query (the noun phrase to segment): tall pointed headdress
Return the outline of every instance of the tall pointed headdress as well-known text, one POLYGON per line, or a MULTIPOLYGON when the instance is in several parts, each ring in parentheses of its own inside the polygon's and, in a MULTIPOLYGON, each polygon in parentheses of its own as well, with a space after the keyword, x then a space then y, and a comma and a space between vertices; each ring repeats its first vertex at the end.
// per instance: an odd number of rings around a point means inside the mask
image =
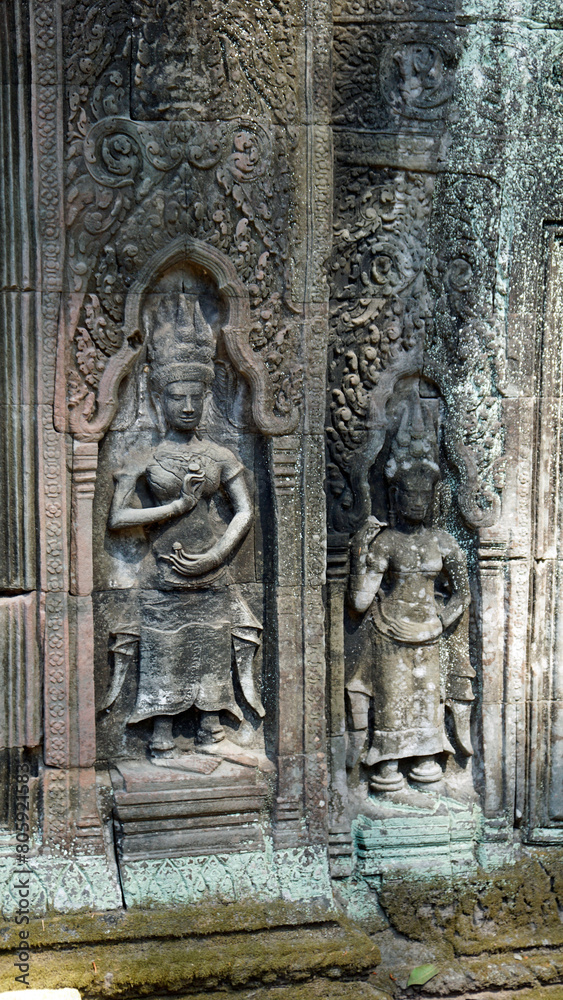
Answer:
POLYGON ((439 455, 437 436, 432 414, 422 406, 420 397, 416 391, 409 401, 404 404, 399 426, 392 440, 389 457, 385 467, 385 476, 390 484, 395 484, 406 476, 418 475, 436 482, 440 478, 439 455))
POLYGON ((215 341, 212 329, 205 319, 197 300, 183 293, 171 296, 163 296, 155 310, 149 310, 144 314, 149 338, 148 358, 150 363, 150 381, 154 390, 160 393, 169 383, 180 381, 196 381, 210 384, 213 380, 215 372, 213 361, 215 350, 215 341))

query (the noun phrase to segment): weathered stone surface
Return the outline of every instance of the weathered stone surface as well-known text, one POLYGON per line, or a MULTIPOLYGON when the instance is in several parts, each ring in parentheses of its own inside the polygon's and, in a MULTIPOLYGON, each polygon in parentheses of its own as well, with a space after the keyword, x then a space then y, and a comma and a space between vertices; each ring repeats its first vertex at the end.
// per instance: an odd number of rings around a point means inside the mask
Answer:
POLYGON ((0 251, 0 493, 0 896, 7 952, 16 926, 18 865, 26 858, 37 974, 53 985, 65 974, 90 995, 217 991, 297 997, 404 996, 410 969, 432 960, 440 969, 421 989, 429 997, 537 990, 556 996, 561 975, 563 807, 560 512, 561 474, 563 23, 556 0, 305 0, 211 0, 18 0, 0 12, 0 200, 4 237, 0 251), (370 935, 382 942, 383 966, 371 976, 377 958, 370 935))
MULTIPOLYGON (((379 953, 366 934, 328 915, 308 912, 271 907, 257 919, 256 907, 245 914, 243 931, 237 933, 231 926, 229 912, 216 904, 210 912, 200 911, 200 923, 193 936, 187 936, 186 914, 190 923, 195 911, 169 911, 152 923, 151 934, 159 930, 163 938, 140 940, 149 928, 146 915, 136 919, 134 911, 123 918, 112 916, 93 926, 88 916, 81 925, 68 918, 59 928, 59 946, 55 951, 40 947, 41 930, 36 934, 37 950, 33 953, 35 973, 48 988, 56 988, 63 981, 92 996, 114 995, 131 997, 165 990, 177 993, 187 989, 196 992, 203 988, 241 989, 247 984, 285 982, 315 976, 366 973, 378 963, 379 953), (265 922, 268 931, 249 931, 253 924, 265 922), (290 924, 297 920, 298 927, 283 926, 284 916, 290 924), (71 936, 74 947, 65 946, 71 936), (121 935, 135 939, 119 941, 121 935)), ((236 923, 241 918, 241 906, 233 915, 236 923)), ((9 983, 9 974, 3 974, 0 984, 9 983)))
MULTIPOLYGON (((55 990, 31 990, 30 1000, 80 1000, 80 994, 75 989, 66 988, 55 990)), ((7 1000, 14 1000, 17 991, 9 991, 2 994, 7 1000)))
MULTIPOLYGON (((241 1000, 266 1000, 270 997, 274 1000, 305 1000, 309 997, 318 998, 324 1000, 386 1000, 389 994, 384 991, 373 987, 369 982, 335 982, 328 979, 311 979, 299 985, 291 985, 267 987, 255 989, 249 992, 243 990, 240 994, 241 1000)), ((211 1000, 219 1000, 225 994, 213 993, 194 995, 194 1000, 203 1000, 204 996, 211 1000)))

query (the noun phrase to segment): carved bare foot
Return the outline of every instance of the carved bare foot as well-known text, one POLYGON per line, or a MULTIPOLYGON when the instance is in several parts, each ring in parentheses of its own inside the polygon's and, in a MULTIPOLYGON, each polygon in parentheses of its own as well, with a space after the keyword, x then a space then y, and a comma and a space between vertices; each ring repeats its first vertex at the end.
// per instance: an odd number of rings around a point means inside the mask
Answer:
POLYGON ((205 712, 201 712, 199 726, 196 738, 196 743, 204 746, 221 742, 225 737, 225 732, 220 722, 218 713, 205 712))
POLYGON ((415 763, 411 768, 408 774, 409 779, 420 783, 427 784, 436 782, 442 779, 443 775, 442 769, 435 759, 433 755, 422 757, 417 758, 415 763))
POLYGON ((149 744, 149 749, 152 757, 172 757, 175 747, 174 740, 172 734, 173 718, 170 716, 155 716, 154 723, 153 734, 149 744))
POLYGON ((168 755, 164 756, 152 757, 152 764, 155 766, 175 771, 183 771, 208 774, 213 772, 221 763, 220 758, 194 753, 190 753, 182 752, 176 748, 168 755))
POLYGON ((225 738, 219 742, 203 744, 198 747, 198 752, 211 755, 246 767, 257 768, 264 772, 271 773, 275 773, 275 767, 264 754, 253 750, 248 750, 240 746, 225 738))
POLYGON ((402 774, 399 770, 399 764, 398 760, 387 760, 378 763, 370 780, 370 790, 376 792, 398 791, 404 786, 404 778, 402 774))

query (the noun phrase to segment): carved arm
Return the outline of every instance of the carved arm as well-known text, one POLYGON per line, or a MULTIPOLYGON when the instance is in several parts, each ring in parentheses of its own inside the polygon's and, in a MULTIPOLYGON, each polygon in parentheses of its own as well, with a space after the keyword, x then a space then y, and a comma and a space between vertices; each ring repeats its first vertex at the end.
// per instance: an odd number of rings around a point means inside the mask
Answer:
POLYGON ((349 585, 350 602, 355 610, 360 613, 364 613, 371 605, 381 585, 386 566, 377 561, 377 565, 370 565, 370 558, 369 547, 381 530, 386 525, 380 522, 375 517, 369 516, 362 528, 352 537, 350 550, 351 556, 351 571, 349 585))
POLYGON ((179 498, 161 506, 155 507, 133 507, 132 503, 137 483, 140 476, 140 472, 120 471, 113 476, 116 484, 108 521, 108 527, 112 530, 118 530, 124 528, 162 522, 185 513, 192 509, 196 505, 198 498, 198 488, 201 489, 201 477, 192 474, 185 477, 181 494, 179 498))
POLYGON ((250 497, 242 470, 225 484, 225 488, 233 508, 234 515, 222 537, 206 552, 199 554, 186 553, 183 548, 177 547, 172 555, 167 557, 175 570, 183 575, 190 576, 200 575, 217 568, 228 558, 247 533, 253 520, 253 515, 250 497))

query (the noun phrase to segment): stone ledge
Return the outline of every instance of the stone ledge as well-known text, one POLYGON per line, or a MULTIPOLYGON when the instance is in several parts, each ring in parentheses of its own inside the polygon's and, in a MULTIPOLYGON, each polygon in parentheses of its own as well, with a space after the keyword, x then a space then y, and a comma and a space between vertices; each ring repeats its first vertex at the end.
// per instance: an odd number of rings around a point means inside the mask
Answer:
POLYGON ((557 985, 541 988, 526 989, 514 991, 499 991, 476 994, 467 994, 456 999, 458 1000, 563 1000, 563 985, 557 985))
MULTIPOLYGON (((390 994, 365 982, 343 982, 335 983, 325 979, 318 979, 297 985, 287 985, 279 987, 265 987, 250 991, 244 990, 231 994, 232 1000, 389 1000, 390 994)), ((456 1000, 563 1000, 563 986, 549 986, 544 988, 488 992, 475 994, 456 995, 456 1000)), ((223 992, 191 994, 189 1000, 227 1000, 228 995, 223 992)), ((165 1000, 159 996, 153 1000, 165 1000)), ((409 992, 414 996, 414 991, 409 992)))
MULTIPOLYGON (((267 901, 252 900, 245 904, 238 902, 207 902, 186 906, 154 908, 149 911, 138 908, 60 915, 49 915, 44 918, 32 918, 28 926, 32 948, 41 950, 87 944, 103 946, 107 944, 148 939, 174 939, 197 935, 239 932, 249 933, 269 929, 321 924, 343 923, 340 913, 317 900, 294 903, 279 900, 267 901)), ((13 920, 6 920, 0 926, 0 952, 13 950, 18 940, 19 928, 13 920)))
POLYGON ((558 849, 532 851, 528 849, 527 854, 519 858, 517 863, 505 865, 491 872, 480 870, 477 874, 453 879, 435 876, 415 881, 405 872, 402 877, 385 877, 377 887, 378 901, 393 930, 408 940, 451 949, 453 954, 478 957, 487 952, 496 953, 525 949, 563 946, 563 924, 561 918, 563 899, 563 853, 558 849))
POLYGON ((413 990, 405 988, 410 971, 417 965, 432 963, 436 965, 438 974, 422 986, 416 987, 416 993, 430 1000, 440 1000, 447 997, 455 997, 459 1000, 483 1000, 491 995, 489 991, 493 990, 495 998, 514 996, 527 1000, 528 995, 539 998, 542 989, 559 990, 563 1000, 563 948, 544 948, 525 951, 507 951, 492 955, 487 953, 481 955, 454 958, 443 949, 427 947, 414 950, 410 947, 401 948, 401 942, 396 942, 391 947, 382 940, 383 935, 375 936, 382 949, 382 961, 372 976, 374 985, 392 993, 396 1000, 413 995, 413 990))

